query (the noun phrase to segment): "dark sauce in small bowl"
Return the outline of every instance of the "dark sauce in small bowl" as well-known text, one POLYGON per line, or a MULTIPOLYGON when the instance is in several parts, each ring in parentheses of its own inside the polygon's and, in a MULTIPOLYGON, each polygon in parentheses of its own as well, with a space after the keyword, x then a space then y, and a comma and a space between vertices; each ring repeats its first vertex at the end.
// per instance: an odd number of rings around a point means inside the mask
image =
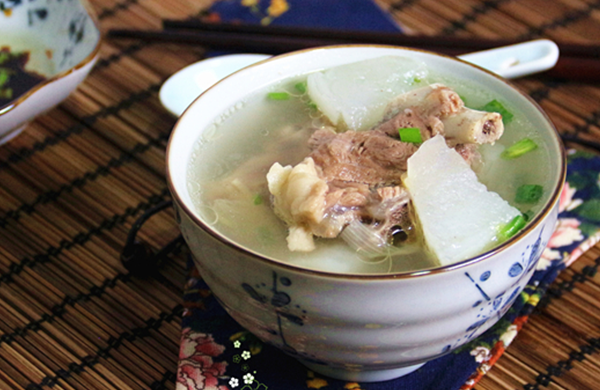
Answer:
POLYGON ((12 53, 8 47, 2 47, 0 50, 0 109, 10 105, 10 103, 25 93, 37 84, 45 80, 45 77, 34 72, 25 70, 25 66, 29 59, 29 52, 12 53))

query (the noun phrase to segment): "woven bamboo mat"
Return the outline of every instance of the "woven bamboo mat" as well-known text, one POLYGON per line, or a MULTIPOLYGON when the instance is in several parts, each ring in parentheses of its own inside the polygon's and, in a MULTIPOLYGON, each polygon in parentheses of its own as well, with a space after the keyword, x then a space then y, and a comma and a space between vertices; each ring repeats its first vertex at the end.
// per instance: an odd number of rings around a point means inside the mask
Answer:
MULTIPOLYGON (((144 210, 169 198, 164 177, 166 140, 175 120, 160 106, 156 94, 162 82, 172 73, 204 57, 204 49, 197 47, 105 40, 100 60, 86 81, 64 103, 32 123, 21 136, 0 148, 0 389, 174 389, 182 306, 182 293, 186 272, 186 251, 184 247, 163 264, 160 276, 141 278, 129 275, 118 259, 131 224, 144 210)), ((600 260, 600 244, 562 273, 516 340, 476 389, 595 389, 600 387, 600 276, 596 273, 600 260)), ((516 38, 548 37, 566 41, 600 43, 600 0, 380 0, 380 4, 410 33, 516 38)), ((569 132, 600 141, 600 86, 532 77, 516 82, 544 108, 561 132, 569 132)), ((183 18, 200 15, 212 2, 205 0, 91 0, 104 31, 113 28, 160 28, 161 18, 183 18)), ((138 236, 157 250, 179 234, 170 212, 162 212, 148 221, 138 236)))

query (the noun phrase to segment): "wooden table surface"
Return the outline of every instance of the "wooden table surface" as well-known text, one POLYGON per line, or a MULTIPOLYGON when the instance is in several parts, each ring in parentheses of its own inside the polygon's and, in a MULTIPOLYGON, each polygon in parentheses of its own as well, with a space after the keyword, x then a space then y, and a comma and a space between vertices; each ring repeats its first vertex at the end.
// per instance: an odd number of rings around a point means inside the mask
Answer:
MULTIPOLYGON (((161 106, 156 95, 161 84, 172 73, 203 58, 205 50, 199 47, 105 39, 100 60, 84 83, 63 104, 35 120, 22 135, 0 148, 0 389, 173 389, 178 355, 183 290, 186 273, 186 247, 168 257, 159 275, 143 278, 129 275, 118 258, 132 223, 143 211, 169 198, 165 180, 165 146, 175 120, 161 106)), ((599 244, 561 274, 517 338, 475 389, 483 390, 518 389, 600 389, 600 277, 595 273, 600 262, 599 244)), ((492 38, 528 38, 545 37, 567 42, 600 44, 600 0, 377 0, 409 34, 473 36, 492 38)), ((560 131, 600 141, 600 85, 540 77, 528 77, 515 82, 543 107, 560 131)), ((162 18, 180 19, 202 15, 211 0, 91 0, 104 32, 112 28, 160 28, 162 18)), ((138 235, 156 251, 179 234, 171 213, 166 210, 150 220, 138 235)))

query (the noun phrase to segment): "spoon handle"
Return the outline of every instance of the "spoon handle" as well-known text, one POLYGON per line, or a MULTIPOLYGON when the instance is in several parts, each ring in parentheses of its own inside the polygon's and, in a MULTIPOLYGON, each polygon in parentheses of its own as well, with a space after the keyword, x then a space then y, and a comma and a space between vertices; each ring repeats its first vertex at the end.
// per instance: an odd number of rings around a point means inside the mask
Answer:
MULTIPOLYGON (((175 116, 180 116, 193 100, 212 85, 223 78, 234 72, 271 56, 263 54, 234 54, 210 58, 191 65, 172 75, 163 85, 159 93, 159 97, 163 106, 175 116)), ((514 78, 543 71, 552 68, 558 59, 558 49, 553 41, 546 40, 537 40, 519 44, 462 55, 459 58, 489 70, 507 78, 514 78)))
POLYGON ((548 70, 555 66, 559 57, 559 48, 552 40, 545 39, 531 41, 457 56, 461 59, 491 71, 506 78, 516 78, 548 70))

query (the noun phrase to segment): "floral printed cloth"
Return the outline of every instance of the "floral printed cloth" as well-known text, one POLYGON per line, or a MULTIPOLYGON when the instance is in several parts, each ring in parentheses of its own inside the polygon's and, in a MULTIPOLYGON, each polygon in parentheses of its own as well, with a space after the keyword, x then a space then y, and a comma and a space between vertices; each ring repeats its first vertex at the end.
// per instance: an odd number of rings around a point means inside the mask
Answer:
POLYGON ((600 158, 584 152, 569 152, 567 182, 563 189, 559 205, 560 213, 555 232, 545 250, 534 274, 527 286, 505 316, 488 331, 472 342, 451 353, 426 364, 418 370, 406 376, 386 382, 365 384, 335 380, 323 377, 310 371, 291 357, 270 346, 263 343, 236 323, 218 303, 193 266, 184 297, 185 305, 177 382, 177 390, 299 390, 303 389, 340 390, 385 390, 400 389, 423 390, 431 389, 470 390, 486 373, 510 344, 559 272, 571 264, 587 250, 600 240, 600 158))
POLYGON ((235 0, 222 0, 216 2, 210 9, 208 18, 214 22, 223 21, 234 23, 254 23, 291 26, 330 28, 353 30, 364 30, 398 32, 399 28, 390 15, 374 4, 372 0, 235 0))

